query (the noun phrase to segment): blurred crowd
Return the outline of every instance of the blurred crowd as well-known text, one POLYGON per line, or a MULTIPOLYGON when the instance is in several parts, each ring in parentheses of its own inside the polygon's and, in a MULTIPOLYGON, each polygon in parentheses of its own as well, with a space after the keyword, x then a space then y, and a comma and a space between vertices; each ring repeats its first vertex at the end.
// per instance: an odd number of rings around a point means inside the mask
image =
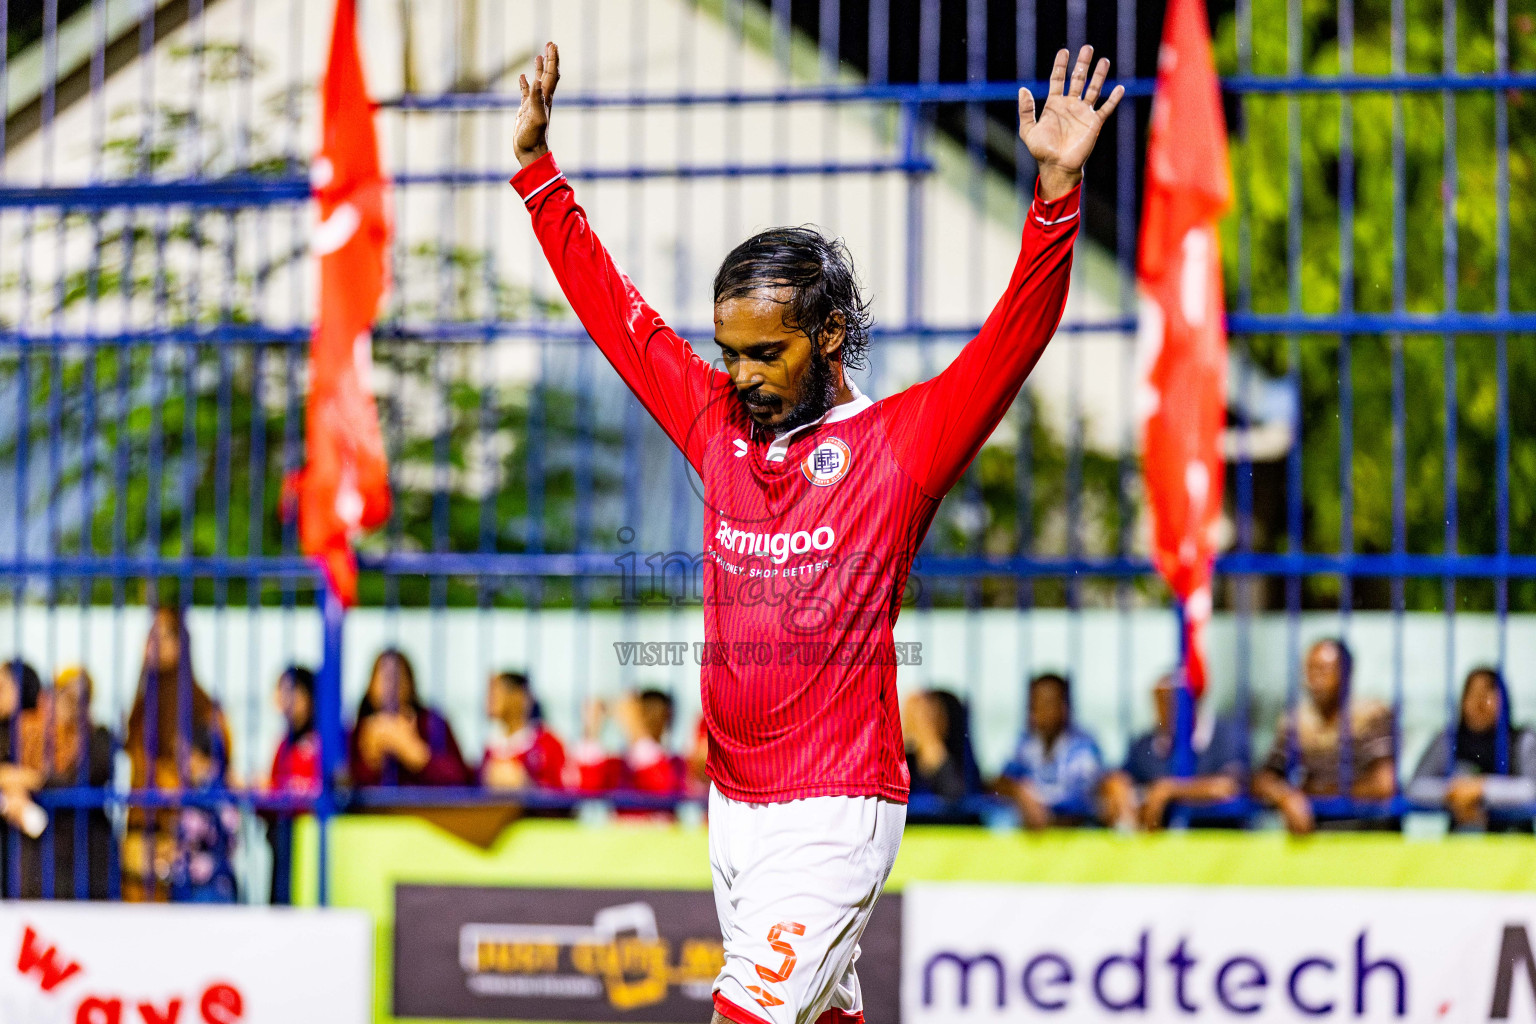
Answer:
POLYGON ((1325 638, 1306 651, 1301 699, 1276 722, 1273 741, 1260 759, 1249 758, 1246 722, 1181 694, 1170 674, 1152 687, 1155 727, 1131 741, 1123 764, 1108 764, 1092 734, 1073 719, 1071 686, 1064 676, 1043 673, 1029 681, 1027 722, 1011 759, 992 783, 983 782, 970 746, 967 708, 952 692, 934 689, 913 694, 904 702, 903 717, 915 805, 963 816, 968 802, 990 794, 1010 802, 1024 828, 1098 825, 1127 830, 1157 830, 1174 823, 1243 827, 1257 812, 1272 811, 1293 835, 1319 829, 1396 828, 1407 809, 1442 807, 1456 829, 1531 831, 1536 805, 1536 732, 1513 725, 1507 690, 1499 670, 1480 666, 1464 677, 1457 718, 1435 735, 1400 792, 1398 765, 1398 731, 1393 710, 1381 701, 1352 694, 1353 656, 1343 640, 1325 638), (1188 744, 1177 743, 1181 704, 1188 744))
MULTIPOLYGON (((1070 680, 1052 672, 1029 679, 1026 719, 1012 755, 995 778, 985 777, 971 748, 969 707, 951 690, 931 689, 909 694, 901 708, 912 787, 911 821, 1017 821, 1022 828, 1108 827, 1126 831, 1202 825, 1244 827, 1269 814, 1296 835, 1322 828, 1395 828, 1410 809, 1443 808, 1455 829, 1530 831, 1536 796, 1536 732, 1516 726, 1501 673, 1485 666, 1466 675, 1456 718, 1434 736, 1405 785, 1399 785, 1397 722, 1386 703, 1352 693, 1353 657, 1343 640, 1325 638, 1306 650, 1301 697, 1276 722, 1273 741, 1260 758, 1250 758, 1247 722, 1183 694, 1170 675, 1157 680, 1151 691, 1155 725, 1130 743, 1123 764, 1108 764, 1091 732, 1074 718, 1070 680)), ((225 713, 192 674, 191 638, 179 607, 158 608, 148 632, 134 701, 118 733, 91 719, 92 678, 82 666, 65 667, 47 684, 21 659, 0 664, 0 884, 8 896, 226 903, 239 898, 235 857, 242 833, 242 805, 260 813, 271 852, 273 902, 288 901, 293 821, 324 788, 314 671, 296 664, 283 670, 274 687, 284 729, 264 779, 238 780, 230 773, 231 733, 225 713), (101 787, 131 788, 137 797, 117 816, 102 806, 101 787)), ((466 801, 508 802, 555 814, 592 799, 612 800, 624 816, 669 819, 680 801, 699 801, 707 794, 707 741, 702 725, 677 737, 673 697, 659 687, 585 705, 579 738, 563 739, 547 726, 533 682, 521 671, 496 671, 485 682, 486 740, 478 764, 468 761, 447 717, 423 701, 412 664, 401 650, 379 652, 347 731, 342 788, 455 787, 466 801)))
MULTIPOLYGON (((264 779, 238 780, 231 771, 232 734, 225 712, 193 675, 192 643, 181 608, 166 605, 153 615, 132 707, 119 733, 91 720, 92 678, 82 666, 64 667, 49 684, 21 658, 0 663, 0 894, 24 898, 123 898, 131 901, 232 902, 239 898, 234 856, 241 837, 241 803, 259 809, 271 849, 273 901, 288 902, 293 821, 321 791, 323 774, 313 669, 289 665, 275 682, 275 702, 284 727, 264 779), (101 787, 130 788, 137 796, 116 822, 102 805, 101 787)), ((676 802, 705 795, 703 734, 697 735, 685 758, 671 751, 674 699, 660 689, 641 689, 612 702, 593 700, 585 707, 583 736, 571 749, 547 727, 527 676, 511 671, 494 673, 486 683, 485 707, 489 736, 479 765, 468 763, 448 719, 421 699, 411 661, 393 647, 378 654, 347 734, 345 768, 336 781, 347 787, 456 787, 523 799, 541 794, 553 806, 624 793, 651 815, 669 816, 676 802), (621 741, 613 750, 602 742, 610 722, 621 741)))

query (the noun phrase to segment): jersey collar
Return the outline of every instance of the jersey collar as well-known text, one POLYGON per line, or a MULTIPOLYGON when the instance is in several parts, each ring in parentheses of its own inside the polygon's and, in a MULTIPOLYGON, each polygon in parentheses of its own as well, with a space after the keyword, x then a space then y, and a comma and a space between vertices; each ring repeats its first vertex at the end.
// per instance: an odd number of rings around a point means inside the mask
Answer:
POLYGON ((786 458, 789 445, 797 435, 808 429, 849 419, 873 405, 873 401, 861 392, 851 378, 845 377, 845 382, 853 398, 849 401, 835 406, 820 418, 792 429, 776 436, 769 446, 764 459, 769 462, 782 462, 786 458))

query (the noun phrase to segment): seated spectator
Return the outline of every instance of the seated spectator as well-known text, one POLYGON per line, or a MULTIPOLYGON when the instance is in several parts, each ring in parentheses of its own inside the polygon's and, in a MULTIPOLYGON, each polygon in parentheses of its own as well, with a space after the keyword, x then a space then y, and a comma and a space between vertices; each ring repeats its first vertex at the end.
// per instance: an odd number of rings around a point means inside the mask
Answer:
POLYGON ((1465 679, 1456 729, 1439 733, 1423 754, 1408 788, 1409 798, 1422 803, 1443 803, 1456 826, 1464 828, 1487 828, 1487 809, 1536 803, 1536 732, 1513 727, 1507 689, 1498 670, 1485 667, 1473 670, 1465 679))
POLYGON ((8 733, 10 724, 18 713, 35 709, 42 691, 41 678, 35 668, 18 656, 0 664, 0 723, 7 727, 8 733))
POLYGON ((1360 800, 1384 802, 1396 794, 1394 725, 1390 709, 1379 701, 1367 698, 1354 699, 1351 694, 1352 655, 1341 639, 1324 639, 1312 645, 1306 657, 1304 677, 1306 697, 1294 712, 1281 716, 1274 743, 1252 785, 1255 797, 1278 809, 1290 833, 1307 835, 1317 826, 1311 797, 1339 797, 1348 749, 1348 795, 1360 800))
POLYGON ((682 758, 671 753, 664 744, 673 721, 674 705, 670 695, 658 689, 646 689, 625 695, 612 707, 612 716, 624 737, 625 747, 622 756, 609 756, 600 743, 603 725, 610 710, 601 700, 590 700, 585 708, 583 741, 575 753, 578 788, 587 794, 621 790, 663 795, 682 796, 687 778, 687 766, 682 758))
POLYGON ((480 773, 481 786, 496 790, 521 790, 531 786, 551 790, 563 788, 567 754, 560 740, 544 726, 527 676, 514 672, 497 672, 488 681, 486 710, 494 732, 487 742, 480 773))
MULTIPOLYGON (((109 786, 113 775, 114 741, 109 730, 92 724, 88 713, 94 684, 84 668, 72 667, 60 671, 51 689, 41 692, 35 708, 20 714, 21 765, 41 781, 41 789, 109 786)), ((51 840, 25 836, 20 843, 22 898, 107 899, 115 839, 111 824, 103 807, 84 809, 57 809, 49 822, 51 840), (50 843, 53 866, 51 887, 45 886, 43 866, 50 843), (77 843, 82 846, 76 862, 77 843)))
MULTIPOLYGON (((279 678, 276 688, 276 705, 285 722, 285 733, 275 752, 267 786, 270 793, 300 797, 313 797, 321 791, 323 782, 321 752, 314 711, 315 677, 310 669, 290 665, 279 678)), ((265 813, 268 842, 272 852, 272 870, 270 886, 270 902, 275 905, 288 905, 291 900, 292 828, 294 814, 287 812, 265 813)))
POLYGON ((1139 827, 1151 830, 1163 828, 1170 803, 1201 804, 1221 803, 1237 798, 1244 789, 1248 770, 1242 752, 1241 725, 1234 717, 1215 713, 1208 704, 1197 703, 1191 738, 1194 756, 1193 774, 1184 778, 1174 775, 1174 735, 1177 693, 1172 676, 1164 675, 1153 687, 1156 727, 1133 740, 1123 768, 1106 776, 1103 789, 1105 823, 1127 829, 1139 827))
POLYGON ((10 883, 9 862, 9 829, 14 828, 36 837, 46 825, 46 814, 31 798, 43 781, 36 772, 20 764, 20 731, 23 715, 37 707, 41 688, 40 677, 34 668, 19 657, 0 664, 0 819, 4 824, 0 826, 0 894, 15 895, 4 892, 10 883))
POLYGON ((285 734, 275 751, 268 786, 269 792, 298 796, 314 796, 322 789, 322 768, 319 736, 316 730, 314 709, 315 675, 310 669, 295 665, 286 669, 279 678, 276 689, 276 703, 285 725, 285 734))
POLYGON ((956 802, 980 790, 979 779, 970 745, 967 710, 963 702, 952 692, 945 690, 928 690, 911 694, 902 705, 902 720, 907 749, 907 760, 911 782, 911 793, 915 796, 932 795, 948 802, 956 802))
MULTIPOLYGON (((132 788, 177 791, 192 787, 192 778, 183 774, 191 760, 193 736, 204 732, 217 747, 225 764, 232 754, 228 726, 220 709, 194 678, 191 640, 181 607, 175 604, 163 604, 155 610, 148 634, 137 692, 129 715, 124 746, 130 762, 132 788), (182 731, 189 722, 190 733, 182 731)), ((140 806, 129 809, 122 856, 123 897, 131 901, 163 901, 169 898, 168 879, 176 848, 177 813, 172 809, 149 811, 140 806)))
POLYGON ((227 787, 226 775, 227 763, 222 742, 214 729, 194 727, 187 762, 188 792, 207 799, 196 804, 184 804, 177 812, 174 853, 169 870, 169 891, 172 902, 193 903, 234 903, 239 899, 233 864, 240 824, 239 810, 232 801, 216 799, 227 787))
POLYGON ((412 667, 403 653, 390 647, 377 656, 349 741, 349 762, 353 783, 360 786, 457 786, 470 784, 473 780, 450 726, 441 714, 420 703, 412 667))
POLYGON ((1070 685, 1063 676, 1048 673, 1035 677, 1029 684, 1028 728, 996 785, 997 791, 1016 802, 1026 828, 1041 829, 1058 822, 1080 822, 1094 816, 1094 802, 1102 774, 1102 759, 1094 738, 1072 724, 1070 685))

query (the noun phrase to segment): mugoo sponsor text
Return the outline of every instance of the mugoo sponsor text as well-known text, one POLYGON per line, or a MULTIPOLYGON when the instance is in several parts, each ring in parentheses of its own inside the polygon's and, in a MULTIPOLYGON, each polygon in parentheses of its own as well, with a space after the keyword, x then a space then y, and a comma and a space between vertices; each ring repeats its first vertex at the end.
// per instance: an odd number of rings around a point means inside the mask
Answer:
POLYGON ((812 551, 826 551, 835 545, 835 534, 832 528, 824 525, 809 530, 775 533, 759 533, 734 529, 722 518, 715 536, 716 541, 725 550, 741 554, 757 554, 769 557, 774 564, 785 564, 790 556, 806 554, 812 551))

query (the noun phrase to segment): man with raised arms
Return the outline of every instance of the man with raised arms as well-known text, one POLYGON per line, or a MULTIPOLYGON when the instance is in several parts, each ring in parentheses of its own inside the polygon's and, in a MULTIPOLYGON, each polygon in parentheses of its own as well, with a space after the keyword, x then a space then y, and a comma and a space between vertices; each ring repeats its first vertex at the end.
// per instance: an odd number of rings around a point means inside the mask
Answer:
POLYGON ((844 1024, 863 1021, 855 964, 858 940, 895 861, 909 787, 891 657, 892 633, 911 563, 939 505, 1008 409, 1059 323, 1066 299, 1084 163, 1124 91, 1119 86, 1095 109, 1109 66, 1084 47, 1070 73, 1068 51, 1058 52, 1040 116, 1028 90, 1019 91, 1020 135, 1040 168, 1018 258, 1006 290, 976 338, 937 376, 881 401, 862 395, 847 372, 867 366, 870 318, 845 246, 809 228, 773 228, 745 240, 725 258, 714 280, 714 330, 721 366, 704 361, 649 306, 599 242, 548 146, 547 131, 559 74, 559 52, 552 42, 522 80, 514 149, 522 169, 513 179, 556 279, 590 336, 698 474, 703 486, 706 657, 700 680, 708 741, 710 860, 726 958, 714 990, 715 1024, 844 1024), (808 665, 805 649, 828 652, 808 665))

